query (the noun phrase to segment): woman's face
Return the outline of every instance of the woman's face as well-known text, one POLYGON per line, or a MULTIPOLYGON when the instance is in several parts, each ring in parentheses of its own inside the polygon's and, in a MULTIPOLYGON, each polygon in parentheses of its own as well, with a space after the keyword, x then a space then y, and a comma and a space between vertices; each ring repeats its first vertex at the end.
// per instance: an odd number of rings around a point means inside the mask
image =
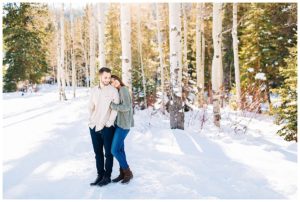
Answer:
POLYGON ((115 87, 115 88, 119 88, 120 86, 120 82, 117 80, 113 78, 111 78, 111 85, 115 87))

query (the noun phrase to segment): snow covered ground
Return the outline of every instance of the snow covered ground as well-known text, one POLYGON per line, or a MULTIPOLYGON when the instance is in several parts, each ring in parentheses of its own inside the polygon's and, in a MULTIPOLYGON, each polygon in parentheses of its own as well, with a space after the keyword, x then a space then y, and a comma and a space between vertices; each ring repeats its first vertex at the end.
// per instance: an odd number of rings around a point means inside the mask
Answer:
MULTIPOLYGON (((87 123, 88 115, 87 111, 88 90, 84 88, 77 90, 77 99, 71 99, 71 91, 67 90, 69 101, 59 102, 55 86, 44 86, 41 91, 34 93, 28 93, 23 96, 19 93, 3 94, 3 195, 4 199, 80 199, 84 198, 127 199, 224 199, 297 199, 297 144, 286 142, 275 134, 278 128, 273 122, 272 117, 261 115, 237 113, 226 108, 222 111, 221 129, 219 130, 213 126, 211 105, 205 110, 201 109, 186 113, 185 118, 186 131, 169 129, 168 117, 159 113, 153 114, 152 110, 137 111, 135 115, 135 126, 131 131, 126 140, 126 150, 129 164, 134 174, 134 178, 128 185, 116 184, 110 184, 104 187, 90 187, 89 183, 96 177, 95 161, 87 123), (205 120, 204 124, 201 128, 201 120, 205 120)), ((112 177, 118 176, 118 164, 115 159, 112 177)))

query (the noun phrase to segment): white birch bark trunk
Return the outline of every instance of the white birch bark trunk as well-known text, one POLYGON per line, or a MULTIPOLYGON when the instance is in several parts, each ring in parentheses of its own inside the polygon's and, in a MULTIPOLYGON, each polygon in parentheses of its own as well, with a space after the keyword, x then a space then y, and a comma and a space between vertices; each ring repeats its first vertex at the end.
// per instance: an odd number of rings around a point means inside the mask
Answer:
POLYGON ((159 51, 160 65, 161 85, 162 98, 161 107, 163 115, 165 112, 165 97, 164 87, 165 89, 164 82, 165 84, 164 77, 164 65, 162 43, 162 32, 160 24, 161 19, 159 9, 159 5, 160 4, 156 3, 156 15, 157 31, 158 47, 159 51))
POLYGON ((188 72, 188 68, 187 49, 187 40, 188 34, 187 36, 188 30, 187 16, 186 9, 186 4, 184 3, 182 3, 183 24, 183 57, 182 76, 182 90, 183 94, 182 96, 183 102, 188 102, 187 98, 189 94, 189 87, 188 80, 189 82, 188 72))
POLYGON ((76 74, 75 59, 75 55, 74 50, 75 46, 74 39, 75 41, 74 32, 74 22, 73 15, 72 4, 70 4, 70 20, 71 36, 71 58, 72 74, 72 82, 73 96, 75 99, 76 95, 76 74))
POLYGON ((85 38, 84 37, 84 32, 83 25, 80 25, 80 31, 81 35, 80 39, 81 43, 81 49, 83 53, 83 58, 85 66, 84 68, 85 74, 86 87, 89 87, 89 83, 88 80, 89 76, 88 63, 88 57, 87 50, 88 50, 85 38))
POLYGON ((69 70, 69 65, 68 61, 69 57, 68 50, 68 45, 66 42, 65 46, 66 46, 65 50, 66 48, 65 53, 65 66, 64 64, 65 72, 65 76, 66 86, 69 87, 70 87, 70 83, 69 70))
POLYGON ((125 84, 129 87, 130 92, 132 92, 132 78, 131 65, 132 61, 131 54, 131 15, 130 8, 129 4, 127 4, 121 3, 121 12, 120 16, 121 24, 121 34, 122 54, 121 58, 122 60, 122 79, 125 84))
POLYGON ((105 4, 103 3, 99 3, 97 4, 98 12, 98 49, 99 53, 98 58, 99 64, 99 68, 104 67, 106 67, 106 63, 105 48, 105 4))
POLYGON ((237 26, 237 3, 233 3, 233 24, 232 31, 233 45, 234 59, 235 77, 237 102, 237 106, 238 110, 241 109, 241 96, 240 77, 239 63, 238 50, 238 45, 237 26))
POLYGON ((142 50, 142 41, 141 26, 140 17, 141 19, 140 12, 140 8, 139 6, 137 12, 138 28, 138 47, 139 51, 140 59, 142 78, 143 87, 144 97, 144 103, 146 110, 147 108, 147 100, 146 87, 146 83, 144 69, 143 63, 142 50))
POLYGON ((198 3, 197 6, 197 10, 196 29, 196 61, 197 77, 198 97, 198 103, 199 107, 203 107, 204 101, 204 68, 205 50, 204 31, 204 8, 203 3, 198 3))
POLYGON ((62 98, 62 94, 61 91, 62 93, 61 78, 61 69, 60 56, 61 58, 60 53, 61 46, 60 43, 60 14, 58 14, 59 18, 58 16, 55 23, 56 27, 56 36, 57 50, 56 48, 57 54, 57 81, 59 96, 59 100, 63 99, 62 98))
POLYGON ((183 47, 184 45, 183 53, 184 51, 183 58, 183 62, 184 60, 183 67, 183 72, 187 73, 188 64, 187 57, 187 20, 186 9, 185 4, 182 4, 183 22, 184 38, 183 47))
POLYGON ((205 67, 205 43, 204 26, 204 17, 205 7, 205 3, 201 3, 201 14, 200 18, 201 36, 201 69, 200 73, 201 87, 202 85, 201 92, 201 97, 200 102, 203 107, 204 102, 204 98, 205 82, 205 77, 204 73, 205 67))
POLYGON ((212 80, 213 102, 214 124, 218 127, 220 127, 220 121, 221 117, 220 110, 220 100, 222 84, 221 82, 222 74, 222 56, 221 47, 222 41, 221 43, 222 33, 222 3, 213 3, 213 38, 214 54, 212 64, 212 80))
POLYGON ((169 3, 169 17, 170 51, 170 76, 171 90, 170 113, 170 123, 171 129, 184 129, 184 115, 182 103, 182 89, 180 77, 180 69, 182 69, 182 62, 181 30, 181 22, 180 11, 181 7, 179 3, 169 3))
POLYGON ((90 86, 94 86, 95 84, 95 73, 96 69, 95 52, 95 24, 94 11, 93 4, 92 4, 90 5, 89 6, 89 38, 90 52, 89 50, 90 56, 89 60, 90 72, 90 86))
POLYGON ((178 78, 179 82, 179 83, 181 87, 181 99, 182 97, 182 76, 183 64, 182 59, 183 61, 182 44, 183 46, 182 41, 182 31, 181 33, 182 27, 182 20, 181 22, 182 16, 181 8, 182 3, 180 3, 180 9, 179 14, 180 22, 178 26, 179 26, 180 34, 181 35, 180 40, 180 44, 178 44, 178 48, 180 48, 178 52, 179 62, 179 71, 178 75, 179 79, 178 78))
POLYGON ((65 48, 64 42, 65 44, 64 35, 64 4, 62 4, 60 16, 60 69, 61 87, 61 95, 62 99, 66 100, 65 88, 66 86, 64 64, 64 54, 65 48))

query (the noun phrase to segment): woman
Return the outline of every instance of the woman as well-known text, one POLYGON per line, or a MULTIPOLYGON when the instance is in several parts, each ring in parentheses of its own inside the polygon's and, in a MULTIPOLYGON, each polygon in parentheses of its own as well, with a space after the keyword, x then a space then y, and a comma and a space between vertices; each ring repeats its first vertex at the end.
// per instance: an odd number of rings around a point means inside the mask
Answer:
POLYGON ((120 104, 111 103, 111 109, 118 111, 116 122, 116 128, 112 144, 112 148, 111 151, 112 153, 118 161, 120 165, 120 173, 118 177, 112 180, 114 182, 128 183, 133 177, 133 175, 126 160, 124 145, 124 141, 126 137, 130 130, 130 127, 133 127, 134 124, 133 117, 132 100, 128 89, 117 75, 111 75, 111 85, 118 89, 120 97, 120 104))

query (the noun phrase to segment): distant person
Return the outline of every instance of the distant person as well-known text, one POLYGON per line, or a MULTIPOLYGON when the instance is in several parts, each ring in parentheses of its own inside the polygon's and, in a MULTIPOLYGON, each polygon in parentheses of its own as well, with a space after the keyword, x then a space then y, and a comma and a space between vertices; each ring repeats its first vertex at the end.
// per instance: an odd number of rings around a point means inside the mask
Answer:
POLYGON ((103 66, 99 71, 99 85, 92 88, 90 96, 89 105, 90 116, 89 119, 89 126, 93 147, 95 155, 97 172, 97 177, 94 182, 90 183, 91 186, 97 185, 100 186, 105 186, 111 182, 111 176, 113 165, 113 156, 111 152, 111 147, 114 134, 115 130, 114 123, 117 115, 117 111, 111 109, 110 106, 111 103, 119 104, 119 95, 117 89, 110 85, 111 74, 111 70, 103 66), (103 147, 105 151, 105 155, 103 152, 103 147))
POLYGON ((118 89, 120 97, 120 104, 111 103, 111 109, 118 111, 116 122, 116 128, 114 136, 111 150, 114 157, 118 160, 120 167, 120 173, 118 177, 112 180, 114 182, 128 183, 133 177, 132 171, 130 169, 126 159, 125 148, 124 141, 130 130, 130 127, 134 126, 133 112, 132 105, 132 101, 129 90, 124 84, 118 76, 112 75, 111 78, 111 85, 118 89))

